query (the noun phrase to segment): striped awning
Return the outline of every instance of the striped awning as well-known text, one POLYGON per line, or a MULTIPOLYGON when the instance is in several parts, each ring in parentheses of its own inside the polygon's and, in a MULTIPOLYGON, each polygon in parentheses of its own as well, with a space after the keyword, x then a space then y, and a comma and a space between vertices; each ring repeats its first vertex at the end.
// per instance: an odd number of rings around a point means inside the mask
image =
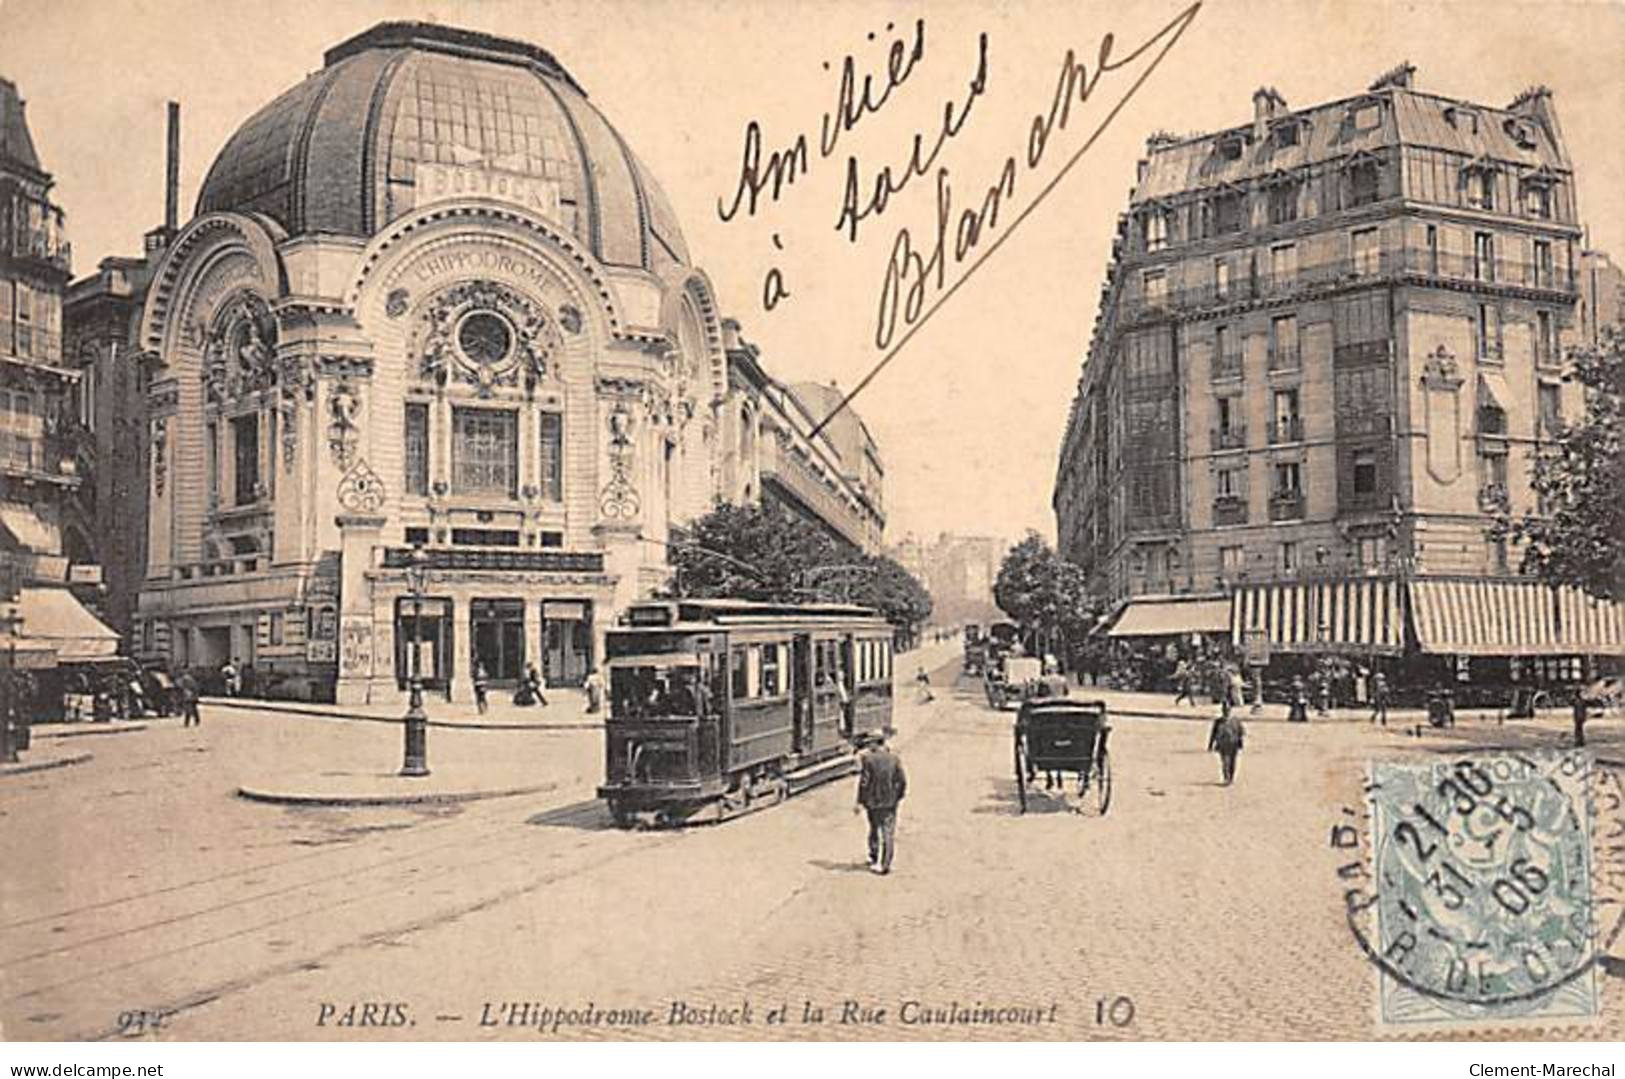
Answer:
POLYGON ((1232 605, 1232 639, 1238 647, 1243 645, 1250 630, 1266 632, 1272 651, 1305 652, 1358 649, 1362 651, 1399 652, 1404 640, 1400 585, 1393 579, 1363 579, 1247 585, 1237 588, 1232 605))
POLYGON ((1541 655, 1618 654, 1625 649, 1625 620, 1620 605, 1590 596, 1575 588, 1556 588, 1536 582, 1483 579, 1423 579, 1410 583, 1410 597, 1418 645, 1423 651, 1443 654, 1536 656, 1541 655))

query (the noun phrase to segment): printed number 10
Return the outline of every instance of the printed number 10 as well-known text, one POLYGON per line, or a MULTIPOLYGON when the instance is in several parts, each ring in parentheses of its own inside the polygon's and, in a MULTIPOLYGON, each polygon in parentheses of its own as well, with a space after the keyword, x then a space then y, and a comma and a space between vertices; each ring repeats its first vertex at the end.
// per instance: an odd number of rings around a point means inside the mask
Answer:
POLYGON ((1119 1028, 1126 1027, 1132 1023, 1136 1009, 1131 998, 1126 996, 1118 996, 1108 1001, 1105 997, 1097 999, 1096 1012, 1096 1025, 1112 1025, 1119 1028))

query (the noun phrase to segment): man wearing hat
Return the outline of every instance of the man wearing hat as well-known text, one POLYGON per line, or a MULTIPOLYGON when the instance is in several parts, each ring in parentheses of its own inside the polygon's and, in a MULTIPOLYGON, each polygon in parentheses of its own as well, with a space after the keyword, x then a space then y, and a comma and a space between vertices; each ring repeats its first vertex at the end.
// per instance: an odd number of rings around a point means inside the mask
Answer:
POLYGON ((867 812, 869 825, 868 844, 870 870, 878 874, 889 874, 894 851, 897 807, 906 792, 906 776, 899 757, 887 746, 885 731, 875 731, 868 736, 860 760, 860 776, 854 813, 861 807, 867 812))

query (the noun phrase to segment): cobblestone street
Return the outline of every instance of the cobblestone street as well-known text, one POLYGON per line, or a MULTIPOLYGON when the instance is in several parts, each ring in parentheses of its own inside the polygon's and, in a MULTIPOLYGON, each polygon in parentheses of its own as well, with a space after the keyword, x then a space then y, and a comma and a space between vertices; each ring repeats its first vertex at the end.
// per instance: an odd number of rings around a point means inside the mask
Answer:
MULTIPOLYGON (((969 680, 922 706, 901 690, 896 741, 911 777, 892 876, 869 875, 848 779, 731 823, 676 832, 618 832, 591 791, 601 769, 602 734, 589 730, 432 732, 436 768, 522 767, 551 791, 453 806, 354 810, 271 807, 233 797, 236 776, 279 754, 285 767, 397 758, 400 734, 388 726, 217 709, 193 732, 163 721, 144 732, 100 740, 93 763, 6 780, 2 856, 10 864, 45 849, 80 852, 0 883, 0 1015, 6 1039, 104 1038, 140 1022, 162 1039, 685 1037, 1176 1039, 1373 1037, 1374 972, 1349 935, 1329 832, 1343 806, 1359 805, 1364 768, 1373 757, 1443 752, 1504 737, 1493 725, 1464 726, 1448 739, 1348 723, 1253 723, 1234 788, 1221 787, 1203 722, 1118 717, 1112 734, 1113 804, 1102 819, 1087 798, 1080 814, 1042 793, 1017 813, 1008 713, 993 713, 969 680), (537 1029, 541 1008, 650 1013, 648 1024, 537 1029), (953 1005, 1026 1009, 1031 1025, 953 1025, 920 1022, 953 1005), (686 1004, 691 1024, 672 1026, 673 1002, 686 1004)), ((1603 1035, 1621 1035, 1621 979, 1605 977, 1603 1035)), ((1561 745, 1562 726, 1545 722, 1516 736, 1561 745)), ((952 684, 952 661, 935 680, 952 684)))

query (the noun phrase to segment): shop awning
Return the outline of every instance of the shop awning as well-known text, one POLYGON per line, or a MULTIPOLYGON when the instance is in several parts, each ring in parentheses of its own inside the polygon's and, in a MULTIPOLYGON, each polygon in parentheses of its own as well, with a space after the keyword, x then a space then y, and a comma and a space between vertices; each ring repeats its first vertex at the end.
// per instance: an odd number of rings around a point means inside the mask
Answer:
POLYGON ((1538 582, 1483 579, 1423 579, 1410 583, 1411 604, 1418 643, 1422 651, 1442 654, 1539 656, 1543 655, 1618 654, 1625 649, 1625 622, 1620 605, 1588 595, 1574 588, 1554 588, 1538 582))
POLYGON ((1232 637, 1238 648, 1243 645, 1250 630, 1266 633, 1272 651, 1297 652, 1348 650, 1399 652, 1404 642, 1400 585, 1393 579, 1360 578, 1319 582, 1298 582, 1241 586, 1234 595, 1232 637))
POLYGON ((85 609, 68 589, 25 587, 20 592, 17 611, 22 620, 17 632, 21 641, 53 648, 58 664, 99 660, 117 653, 119 635, 85 609))
POLYGON ((13 549, 23 549, 44 554, 58 554, 61 549, 59 530, 44 521, 32 507, 20 503, 0 502, 0 525, 8 536, 8 540, 13 549))
POLYGON ((1509 411, 1513 398, 1507 383, 1501 372, 1492 370, 1480 370, 1479 375, 1480 405, 1489 404, 1505 412, 1509 411))
POLYGON ((1167 599, 1139 599, 1131 601, 1106 636, 1115 637, 1169 636, 1192 633, 1223 633, 1230 629, 1231 607, 1230 599, 1183 597, 1167 599))

